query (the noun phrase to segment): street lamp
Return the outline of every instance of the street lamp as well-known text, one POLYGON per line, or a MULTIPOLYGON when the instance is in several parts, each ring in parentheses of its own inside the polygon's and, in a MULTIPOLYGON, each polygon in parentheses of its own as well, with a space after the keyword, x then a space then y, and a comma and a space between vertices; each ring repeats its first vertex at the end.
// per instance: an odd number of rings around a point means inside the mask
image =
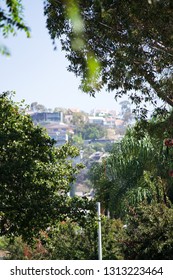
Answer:
POLYGON ((98 259, 101 260, 102 260, 102 245, 101 230, 101 222, 100 207, 100 202, 97 202, 97 206, 98 222, 98 259))

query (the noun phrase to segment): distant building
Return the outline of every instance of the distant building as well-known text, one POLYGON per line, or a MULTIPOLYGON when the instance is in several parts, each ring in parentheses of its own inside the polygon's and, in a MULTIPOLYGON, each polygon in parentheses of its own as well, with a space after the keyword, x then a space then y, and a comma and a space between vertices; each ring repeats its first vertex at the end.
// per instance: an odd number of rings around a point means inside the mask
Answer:
POLYGON ((69 127, 67 124, 54 122, 51 122, 47 123, 41 123, 42 126, 46 128, 47 131, 49 136, 56 141, 58 146, 61 145, 62 145, 67 142, 68 142, 68 133, 73 133, 73 132, 69 127))
POLYGON ((74 134, 73 129, 68 125, 64 123, 63 122, 63 114, 60 110, 59 112, 31 112, 29 113, 34 123, 37 125, 39 124, 41 127, 45 128, 49 136, 56 141, 56 144, 54 145, 59 146, 65 144, 67 141, 68 143, 68 135, 70 134, 74 134))
POLYGON ((104 125, 105 119, 104 117, 88 117, 89 123, 94 124, 104 125))
POLYGON ((104 117, 109 117, 107 116, 112 117, 110 116, 114 117, 116 116, 116 112, 115 110, 103 109, 94 109, 90 111, 91 116, 97 117, 95 116, 104 117))
POLYGON ((105 118, 105 120, 104 125, 111 128, 115 127, 115 118, 111 117, 109 117, 105 118))
POLYGON ((32 117, 32 118, 34 122, 61 122, 63 121, 63 113, 61 112, 52 112, 54 113, 48 112, 36 112, 30 116, 32 117))

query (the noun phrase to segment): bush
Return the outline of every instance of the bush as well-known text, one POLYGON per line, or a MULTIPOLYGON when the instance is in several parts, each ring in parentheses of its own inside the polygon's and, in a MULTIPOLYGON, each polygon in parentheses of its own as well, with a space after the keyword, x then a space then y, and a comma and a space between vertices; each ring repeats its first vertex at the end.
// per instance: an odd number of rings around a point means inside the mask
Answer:
POLYGON ((122 243, 122 248, 125 258, 129 260, 133 259, 136 260, 147 260, 145 259, 154 260, 173 260, 173 209, 168 207, 164 204, 155 204, 146 206, 142 205, 132 210, 128 217, 128 223, 125 236, 122 243))
MULTIPOLYGON (((45 240, 45 247, 48 252, 48 259, 71 260, 98 260, 98 226, 96 220, 88 220, 82 228, 77 223, 73 223, 70 221, 66 222, 58 223, 56 228, 51 229, 49 233, 49 239, 45 240)), ((121 220, 113 220, 103 217, 102 220, 102 239, 103 255, 103 259, 109 260, 118 259, 123 259, 119 242, 120 237, 123 227, 121 220)))

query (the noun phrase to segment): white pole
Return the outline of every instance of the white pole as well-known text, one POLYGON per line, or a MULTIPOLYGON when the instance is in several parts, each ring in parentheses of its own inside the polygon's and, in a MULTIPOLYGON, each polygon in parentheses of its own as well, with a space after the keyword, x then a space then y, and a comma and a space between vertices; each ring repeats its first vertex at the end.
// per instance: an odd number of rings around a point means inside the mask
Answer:
POLYGON ((100 202, 97 202, 97 206, 98 220, 98 256, 99 260, 102 260, 102 247, 101 232, 101 223, 100 208, 100 202))

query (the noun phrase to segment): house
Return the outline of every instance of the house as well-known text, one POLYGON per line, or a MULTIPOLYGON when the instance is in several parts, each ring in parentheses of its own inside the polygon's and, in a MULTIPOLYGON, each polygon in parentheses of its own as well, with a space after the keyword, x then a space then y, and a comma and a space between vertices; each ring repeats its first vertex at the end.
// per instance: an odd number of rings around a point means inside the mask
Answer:
POLYGON ((116 127, 119 128, 123 127, 124 125, 124 121, 121 119, 116 119, 115 122, 116 127))
POLYGON ((46 122, 62 122, 63 120, 63 113, 61 112, 52 112, 54 113, 48 112, 36 112, 32 114, 31 117, 35 123, 46 122))
POLYGON ((89 116, 88 119, 89 123, 91 124, 95 124, 104 125, 105 119, 104 117, 93 117, 89 116))
POLYGON ((105 118, 105 120, 104 125, 110 128, 114 128, 115 126, 115 118, 111 117, 109 117, 105 118))
POLYGON ((61 123, 52 122, 48 123, 43 123, 43 125, 41 124, 44 128, 46 128, 48 135, 57 142, 57 146, 65 144, 67 141, 68 143, 68 136, 69 128, 67 124, 61 123))
POLYGON ((116 115, 116 111, 115 110, 101 109, 93 109, 92 111, 91 109, 90 115, 96 117, 94 116, 104 117, 108 116, 109 117, 114 117, 114 119, 116 115))

